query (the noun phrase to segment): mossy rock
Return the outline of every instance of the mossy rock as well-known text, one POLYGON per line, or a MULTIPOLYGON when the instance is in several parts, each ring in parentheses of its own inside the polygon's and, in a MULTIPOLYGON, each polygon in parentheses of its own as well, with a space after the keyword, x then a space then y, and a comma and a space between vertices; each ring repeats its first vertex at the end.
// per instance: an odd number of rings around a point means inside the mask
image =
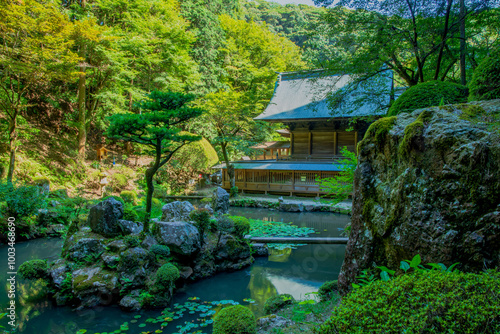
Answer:
POLYGON ((25 262, 21 264, 18 270, 19 273, 22 278, 32 280, 40 279, 44 279, 48 277, 48 265, 46 260, 36 259, 30 260, 25 262))
POLYGON ((124 201, 121 197, 112 195, 108 196, 107 196, 101 199, 103 200, 100 201, 104 201, 109 198, 113 198, 118 201, 122 203, 123 206, 125 206, 125 202, 124 201))
POLYGON ((328 281, 322 284, 319 289, 318 292, 319 297, 321 301, 327 301, 331 300, 334 296, 338 294, 338 284, 337 280, 332 280, 334 281, 328 281))
POLYGON ((228 218, 232 220, 234 223, 234 231, 235 235, 241 238, 248 234, 250 230, 250 224, 248 219, 244 217, 238 216, 229 216, 228 218))
POLYGON ((250 309, 241 305, 236 305, 234 306, 227 307, 218 312, 214 319, 213 334, 252 334, 256 333, 256 319, 254 315, 250 309))
POLYGON ((475 70, 472 79, 469 84, 470 95, 469 96, 469 101, 500 99, 500 47, 494 51, 492 51, 490 56, 484 59, 475 70))
POLYGON ((437 106, 441 104, 454 104, 467 102, 468 92, 467 87, 452 82, 434 81, 428 81, 412 87, 407 90, 397 98, 388 111, 388 116, 395 116, 404 112, 413 112, 414 110, 433 106, 437 106))
POLYGON ((370 333, 376 328, 379 333, 488 333, 492 334, 500 332, 500 306, 498 302, 500 287, 500 272, 491 270, 482 274, 464 273, 448 273, 437 271, 407 274, 394 278, 387 282, 377 281, 364 287, 355 290, 343 298, 342 303, 333 313, 332 317, 317 331, 322 334, 345 333, 370 333))
POLYGON ((387 134, 392 128, 396 121, 397 117, 394 116, 390 117, 385 117, 378 120, 371 124, 366 132, 364 137, 362 141, 358 143, 357 151, 360 152, 360 148, 369 141, 375 142, 377 145, 381 146, 384 142, 387 134))
POLYGON ((293 304, 295 301, 294 297, 289 294, 278 294, 280 295, 273 296, 266 300, 264 307, 264 312, 266 315, 274 313, 285 307, 285 306, 293 304))

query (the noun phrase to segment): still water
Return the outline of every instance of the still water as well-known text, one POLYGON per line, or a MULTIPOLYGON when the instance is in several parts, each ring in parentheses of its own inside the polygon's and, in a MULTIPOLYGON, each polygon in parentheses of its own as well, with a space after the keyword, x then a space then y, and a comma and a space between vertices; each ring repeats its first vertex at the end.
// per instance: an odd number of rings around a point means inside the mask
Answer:
MULTIPOLYGON (((256 316, 261 316, 264 303, 268 298, 279 293, 289 293, 297 299, 308 298, 308 293, 316 291, 323 282, 337 278, 344 257, 345 245, 306 245, 293 250, 272 250, 268 258, 257 258, 253 265, 240 271, 219 274, 210 278, 192 283, 177 291, 172 304, 172 308, 182 308, 185 303, 190 303, 189 298, 198 297, 200 305, 212 305, 208 302, 231 300, 250 307, 256 316)), ((29 334, 74 334, 80 329, 86 329, 88 334, 99 333, 111 333, 119 329, 122 324, 127 322, 130 329, 122 333, 141 333, 160 329, 160 324, 144 323, 145 319, 159 317, 161 310, 150 310, 137 313, 123 312, 117 307, 102 307, 81 311, 73 311, 67 307, 57 307, 45 299, 30 301, 28 297, 40 290, 40 286, 30 282, 25 282, 18 277, 16 294, 17 314, 16 322, 19 327, 19 332, 29 334), (138 315, 142 315, 140 319, 130 322, 138 315)), ((329 213, 288 213, 252 208, 231 208, 230 214, 272 221, 292 222, 296 225, 315 228, 319 233, 315 236, 340 236, 339 229, 343 228, 349 220, 348 216, 329 213)), ((16 262, 18 266, 26 260, 38 258, 54 260, 59 257, 62 244, 61 239, 40 239, 16 244, 16 262)), ((0 293, 0 312, 5 312, 9 300, 7 296, 7 246, 0 246, 0 279, 3 283, 0 293)), ((189 308, 182 318, 172 321, 161 332, 166 334, 179 333, 181 329, 176 327, 191 322, 195 322, 200 313, 189 314, 189 308)), ((210 326, 188 330, 182 333, 211 333, 210 326)), ((2 319, 0 325, 10 329, 6 319, 2 319)))

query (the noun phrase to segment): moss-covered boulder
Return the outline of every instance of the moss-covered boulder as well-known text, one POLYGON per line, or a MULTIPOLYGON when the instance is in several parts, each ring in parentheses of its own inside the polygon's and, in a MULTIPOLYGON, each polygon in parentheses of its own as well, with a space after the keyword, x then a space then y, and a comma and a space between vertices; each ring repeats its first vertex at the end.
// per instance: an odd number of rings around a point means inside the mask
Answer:
POLYGON ((107 237, 114 237, 122 234, 122 230, 118 221, 123 218, 123 203, 112 197, 110 197, 90 208, 90 211, 87 222, 93 232, 100 234, 107 237))
POLYGON ((434 81, 428 81, 412 87, 407 90, 397 98, 388 111, 388 116, 394 116, 406 112, 412 112, 417 109, 440 105, 441 101, 444 104, 467 103, 468 91, 467 87, 452 82, 434 81))
POLYGON ((415 254, 420 254, 424 263, 443 263, 448 266, 459 261, 463 270, 478 270, 500 266, 500 137, 498 132, 500 116, 500 99, 473 103, 429 108, 399 115, 382 131, 369 131, 359 145, 358 167, 355 173, 353 207, 351 230, 345 258, 339 278, 339 291, 344 294, 350 290, 361 270, 376 265, 385 265, 391 268, 399 268, 400 260, 411 259, 415 254))
POLYGON ((118 284, 118 274, 115 272, 106 270, 99 267, 83 267, 72 272, 72 281, 73 295, 79 302, 79 308, 92 307, 99 305, 109 305, 115 302, 119 293, 118 284))

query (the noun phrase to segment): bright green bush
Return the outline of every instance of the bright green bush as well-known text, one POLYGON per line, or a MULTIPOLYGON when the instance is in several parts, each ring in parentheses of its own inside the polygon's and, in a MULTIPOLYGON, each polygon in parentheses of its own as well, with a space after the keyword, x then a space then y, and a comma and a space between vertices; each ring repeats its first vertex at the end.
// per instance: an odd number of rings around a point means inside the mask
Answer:
POLYGON ((213 334, 252 334, 256 333, 256 320, 254 315, 250 309, 241 305, 237 305, 224 308, 218 312, 214 319, 213 334))
POLYGON ((23 279, 28 279, 33 280, 46 278, 48 275, 48 266, 46 260, 34 259, 36 260, 30 260, 23 263, 19 266, 18 272, 23 279))
POLYGON ((168 246, 164 245, 152 245, 150 249, 148 250, 152 253, 157 257, 164 259, 168 258, 168 257, 170 254, 170 249, 168 246))
POLYGON ((128 185, 128 181, 127 176, 124 175, 119 173, 116 173, 110 176, 110 186, 116 191, 120 191, 128 185))
POLYGON ((50 180, 46 177, 37 177, 32 179, 32 184, 36 186, 42 187, 45 186, 50 187, 50 180))
POLYGON ((236 197, 238 196, 238 192, 239 190, 237 186, 233 186, 235 187, 231 187, 230 190, 230 197, 236 197))
POLYGON ((334 281, 328 281, 322 284, 318 291, 319 297, 320 297, 320 301, 328 301, 332 299, 337 293, 338 289, 337 280, 332 280, 334 281))
POLYGON ((264 305, 264 313, 268 315, 274 313, 288 305, 292 304, 295 300, 294 297, 289 294, 281 294, 274 296, 267 299, 264 305))
POLYGON ((133 221, 140 221, 140 217, 139 215, 134 208, 134 206, 130 203, 126 203, 124 206, 124 211, 123 218, 124 220, 133 221))
POLYGON ((135 205, 137 205, 137 201, 138 201, 137 195, 135 191, 127 191, 125 190, 120 193, 120 197, 126 202, 124 203, 129 203, 135 205))
POLYGON ((180 278, 180 274, 178 269, 171 263, 167 263, 159 268, 156 274, 156 281, 155 285, 157 289, 162 290, 168 290, 172 287, 176 280, 180 278))
POLYGON ((46 196, 40 188, 35 186, 17 186, 7 183, 0 183, 0 202, 6 201, 6 210, 5 214, 8 216, 12 216, 16 218, 27 217, 32 216, 38 213, 38 210, 44 208, 46 205, 46 196))
POLYGON ((377 281, 364 287, 355 290, 342 299, 342 303, 333 313, 332 317, 317 331, 322 334, 345 333, 369 333, 375 331, 381 333, 500 333, 500 272, 491 270, 485 273, 479 274, 454 272, 448 273, 435 270, 426 272, 418 272, 402 275, 388 281, 377 281))
POLYGON ((242 237, 249 233, 250 229, 250 224, 248 219, 244 217, 238 216, 229 216, 228 218, 232 220, 234 223, 234 232, 238 237, 242 237))
POLYGON ((475 70, 472 79, 469 84, 470 95, 469 96, 469 101, 473 101, 497 99, 500 99, 500 48, 495 51, 492 51, 491 55, 483 60, 475 70))
POLYGON ((397 98, 388 111, 388 116, 394 116, 404 112, 411 112, 417 109, 440 105, 441 101, 445 104, 454 104, 467 102, 468 91, 466 87, 452 82, 434 81, 428 81, 412 87, 407 90, 397 98))

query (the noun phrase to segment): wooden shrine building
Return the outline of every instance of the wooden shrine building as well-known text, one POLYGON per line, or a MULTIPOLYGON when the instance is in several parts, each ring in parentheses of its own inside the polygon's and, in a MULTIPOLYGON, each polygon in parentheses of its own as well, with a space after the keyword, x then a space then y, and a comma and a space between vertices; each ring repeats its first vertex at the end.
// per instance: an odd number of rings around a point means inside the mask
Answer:
MULTIPOLYGON (((351 151, 355 151, 357 143, 362 139, 369 124, 365 121, 358 121, 350 125, 350 118, 357 116, 377 116, 386 112, 379 112, 380 101, 370 100, 354 110, 330 109, 326 97, 327 93, 342 88, 350 82, 349 76, 327 75, 322 71, 279 73, 274 94, 268 106, 263 113, 254 119, 259 121, 284 123, 286 129, 277 131, 289 140, 284 141, 268 142, 252 147, 259 150, 256 160, 232 161, 235 168, 236 185, 241 192, 252 192, 318 195, 322 194, 316 181, 317 178, 334 177, 342 170, 338 160, 342 158, 341 150, 344 146, 351 151)), ((223 169, 222 187, 226 189, 231 187, 224 163, 213 167, 223 169)), ((390 88, 392 81, 390 77, 381 82, 390 88)), ((388 104, 389 94, 384 101, 388 104)))

